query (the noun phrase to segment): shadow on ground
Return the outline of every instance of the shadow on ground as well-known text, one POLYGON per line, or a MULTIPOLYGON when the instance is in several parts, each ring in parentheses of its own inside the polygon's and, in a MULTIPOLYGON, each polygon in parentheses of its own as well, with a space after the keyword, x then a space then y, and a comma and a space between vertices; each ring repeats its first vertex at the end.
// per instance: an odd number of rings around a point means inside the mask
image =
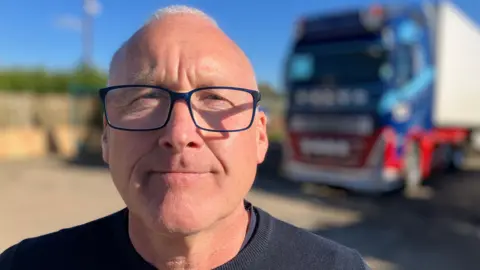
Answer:
POLYGON ((101 149, 101 146, 95 147, 89 147, 93 149, 95 150, 90 150, 88 146, 87 148, 86 146, 83 147, 79 146, 80 150, 79 150, 77 155, 64 161, 69 165, 73 166, 90 167, 101 167, 108 168, 108 165, 103 161, 101 151, 98 149, 101 149))
POLYGON ((82 154, 73 158, 65 160, 65 162, 69 165, 74 166, 95 167, 99 167, 108 168, 108 166, 103 160, 100 154, 101 153, 82 153, 82 154))
POLYGON ((480 247, 480 185, 480 173, 475 171, 468 171, 445 175, 437 175, 428 180, 434 194, 430 200, 411 200, 403 197, 401 191, 374 197, 351 193, 343 190, 335 190, 328 195, 322 194, 305 194, 302 190, 301 185, 282 179, 278 174, 281 157, 281 148, 277 145, 273 145, 265 163, 259 166, 258 177, 253 188, 262 191, 305 200, 322 205, 362 212, 362 218, 359 222, 341 227, 323 228, 314 232, 358 250, 365 257, 372 257, 395 264, 397 269, 466 269, 479 269, 480 261, 478 254, 480 247))

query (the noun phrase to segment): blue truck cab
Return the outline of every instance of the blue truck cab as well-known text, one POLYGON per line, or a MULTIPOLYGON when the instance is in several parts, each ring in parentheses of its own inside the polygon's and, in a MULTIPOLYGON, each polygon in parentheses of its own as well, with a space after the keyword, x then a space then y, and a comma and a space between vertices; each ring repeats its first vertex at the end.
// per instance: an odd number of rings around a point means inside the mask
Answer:
POLYGON ((287 136, 284 144, 283 175, 294 181, 319 183, 374 193, 389 191, 400 187, 407 183, 417 187, 429 175, 432 168, 448 166, 453 152, 467 137, 469 131, 456 126, 437 128, 432 119, 434 102, 436 67, 436 38, 438 3, 430 3, 389 6, 375 5, 368 7, 303 17, 297 24, 296 35, 286 62, 284 77, 288 96, 287 108, 285 113, 287 136))

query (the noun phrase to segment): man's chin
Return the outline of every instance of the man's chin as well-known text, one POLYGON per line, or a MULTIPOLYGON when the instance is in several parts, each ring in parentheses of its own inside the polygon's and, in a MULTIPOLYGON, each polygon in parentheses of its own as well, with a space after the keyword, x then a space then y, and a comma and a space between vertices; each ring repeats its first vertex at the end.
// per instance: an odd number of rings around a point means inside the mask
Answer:
POLYGON ((182 218, 177 216, 173 217, 169 217, 163 216, 161 217, 157 216, 155 220, 151 225, 151 229, 157 233, 162 234, 167 234, 173 236, 187 236, 199 233, 199 232, 203 231, 209 227, 207 224, 197 222, 190 219, 182 218))
POLYGON ((194 206, 186 204, 187 203, 176 205, 169 205, 169 203, 164 201, 161 205, 150 210, 148 220, 152 221, 149 227, 159 233, 165 233, 183 235, 189 235, 194 234, 206 229, 212 225, 212 216, 205 213, 200 205, 194 206))

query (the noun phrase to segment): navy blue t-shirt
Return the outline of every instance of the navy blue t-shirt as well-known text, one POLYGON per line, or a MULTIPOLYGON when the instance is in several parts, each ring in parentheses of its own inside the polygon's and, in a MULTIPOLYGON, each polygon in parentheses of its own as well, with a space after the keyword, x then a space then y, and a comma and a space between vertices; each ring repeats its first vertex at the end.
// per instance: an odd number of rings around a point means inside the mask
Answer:
POLYGON ((254 233, 256 226, 257 215, 255 212, 255 210, 250 203, 246 202, 245 205, 250 217, 249 223, 244 241, 241 247, 241 249, 245 248, 246 244, 247 246, 254 233))
MULTIPOLYGON (((24 240, 8 249, 0 255, 0 270, 16 270, 45 269, 52 270, 117 269, 151 270, 156 269, 141 257, 132 245, 128 233, 128 210, 124 209, 109 216, 81 225, 45 235, 24 240)), ((273 217, 261 209, 247 204, 251 217, 245 240, 242 248, 235 258, 216 268, 216 270, 265 270, 269 269, 282 270, 312 269, 359 270, 369 269, 358 252, 302 229, 293 226, 273 217)))

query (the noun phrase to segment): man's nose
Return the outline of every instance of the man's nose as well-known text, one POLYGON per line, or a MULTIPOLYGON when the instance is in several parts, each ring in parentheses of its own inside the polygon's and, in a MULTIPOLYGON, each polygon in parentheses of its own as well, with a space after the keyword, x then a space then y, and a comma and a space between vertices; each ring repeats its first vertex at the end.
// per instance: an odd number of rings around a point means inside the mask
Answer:
POLYGON ((203 146, 204 142, 198 131, 198 130, 194 123, 188 108, 188 106, 185 101, 177 101, 173 106, 170 118, 168 124, 163 129, 162 135, 159 139, 160 146, 171 150, 175 152, 180 152, 187 148, 199 148, 203 146))

